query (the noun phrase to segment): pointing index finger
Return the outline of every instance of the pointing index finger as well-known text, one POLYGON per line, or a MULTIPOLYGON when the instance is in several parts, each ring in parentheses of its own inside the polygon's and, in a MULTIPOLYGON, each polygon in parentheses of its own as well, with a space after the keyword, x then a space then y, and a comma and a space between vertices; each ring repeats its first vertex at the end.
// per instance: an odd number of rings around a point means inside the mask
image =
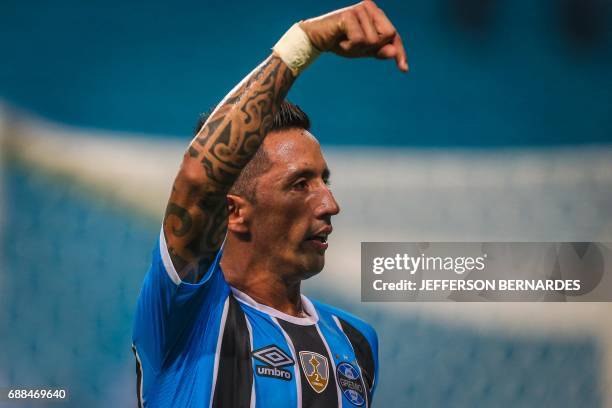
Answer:
POLYGON ((395 57, 396 63, 399 69, 404 72, 408 72, 409 68, 407 61, 406 51, 405 51, 401 37, 397 32, 394 37, 393 42, 396 49, 396 53, 395 57))
POLYGON ((377 31, 381 37, 388 39, 390 44, 392 44, 395 52, 394 58, 399 69, 404 72, 407 72, 409 68, 408 66, 406 52, 401 37, 394 26, 385 14, 384 11, 377 7, 375 3, 368 0, 363 3, 370 15, 377 31))

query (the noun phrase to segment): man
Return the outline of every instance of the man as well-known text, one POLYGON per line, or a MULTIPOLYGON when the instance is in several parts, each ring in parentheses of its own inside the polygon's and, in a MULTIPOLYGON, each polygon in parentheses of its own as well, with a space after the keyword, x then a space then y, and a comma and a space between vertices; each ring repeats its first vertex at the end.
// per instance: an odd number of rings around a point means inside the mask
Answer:
POLYGON ((159 240, 139 298, 134 329, 133 347, 137 362, 139 404, 150 407, 369 407, 378 381, 377 338, 371 326, 346 313, 300 295, 300 282, 322 271, 328 236, 332 232, 331 217, 340 210, 328 186, 329 171, 316 140, 309 132, 309 119, 299 108, 283 101, 298 74, 321 52, 330 52, 347 57, 375 57, 394 60, 402 72, 408 69, 400 36, 382 11, 370 0, 294 25, 273 48, 273 54, 238 84, 212 112, 187 150, 172 190, 159 240))

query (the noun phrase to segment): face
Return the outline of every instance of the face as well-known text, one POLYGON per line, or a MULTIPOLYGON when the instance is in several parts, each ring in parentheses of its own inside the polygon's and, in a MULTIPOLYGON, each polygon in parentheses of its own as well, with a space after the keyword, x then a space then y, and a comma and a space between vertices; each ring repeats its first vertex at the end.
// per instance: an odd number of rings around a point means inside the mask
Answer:
POLYGON ((339 207, 329 188, 329 171, 318 142, 309 132, 302 129, 292 129, 270 133, 264 141, 263 146, 271 163, 269 170, 257 178, 256 199, 252 209, 249 224, 254 249, 258 255, 264 257, 270 268, 285 274, 286 278, 305 279, 321 271, 324 265, 325 252, 328 248, 327 237, 332 231, 331 217, 339 212, 339 207))

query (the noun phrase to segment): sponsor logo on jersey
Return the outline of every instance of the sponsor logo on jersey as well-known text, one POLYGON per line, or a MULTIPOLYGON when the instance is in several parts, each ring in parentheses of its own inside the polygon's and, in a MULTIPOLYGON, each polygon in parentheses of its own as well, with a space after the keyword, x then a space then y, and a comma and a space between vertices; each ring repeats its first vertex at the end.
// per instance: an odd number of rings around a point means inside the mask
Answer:
POLYGON ((364 406, 366 399, 364 386, 359 370, 347 362, 342 362, 338 364, 336 371, 338 383, 344 396, 355 406, 364 406))
POLYGON ((276 378, 288 381, 292 380, 292 376, 289 371, 279 368, 275 367, 256 365, 256 373, 261 376, 276 378))
POLYGON ((256 371, 257 375, 281 379, 289 382, 292 378, 292 374, 287 370, 282 368, 282 367, 294 364, 294 360, 276 345, 270 345, 254 351, 252 354, 254 358, 266 364, 266 365, 256 365, 256 371))
POLYGON ((299 354, 301 366, 304 373, 310 385, 316 393, 321 393, 326 389, 329 377, 329 366, 327 358, 317 353, 308 351, 300 351, 299 354))

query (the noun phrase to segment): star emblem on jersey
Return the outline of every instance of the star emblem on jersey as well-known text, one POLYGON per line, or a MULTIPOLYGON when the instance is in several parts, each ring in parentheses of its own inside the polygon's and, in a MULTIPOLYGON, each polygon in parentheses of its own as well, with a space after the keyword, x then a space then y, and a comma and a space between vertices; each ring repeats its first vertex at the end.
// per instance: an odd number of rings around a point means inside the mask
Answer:
POLYGON ((293 378, 290 372, 282 368, 282 367, 294 364, 294 360, 276 345, 270 345, 254 351, 252 354, 254 358, 266 364, 267 365, 260 365, 256 364, 256 373, 261 376, 276 378, 289 381, 293 378))
POLYGON ((341 362, 336 368, 338 382, 343 394, 353 405, 360 406, 364 406, 366 398, 365 395, 365 390, 360 373, 357 368, 347 362, 341 362))
POLYGON ((329 366, 327 358, 317 353, 308 351, 300 351, 299 354, 301 366, 304 373, 308 381, 308 382, 315 392, 320 393, 326 389, 329 377, 329 366))

